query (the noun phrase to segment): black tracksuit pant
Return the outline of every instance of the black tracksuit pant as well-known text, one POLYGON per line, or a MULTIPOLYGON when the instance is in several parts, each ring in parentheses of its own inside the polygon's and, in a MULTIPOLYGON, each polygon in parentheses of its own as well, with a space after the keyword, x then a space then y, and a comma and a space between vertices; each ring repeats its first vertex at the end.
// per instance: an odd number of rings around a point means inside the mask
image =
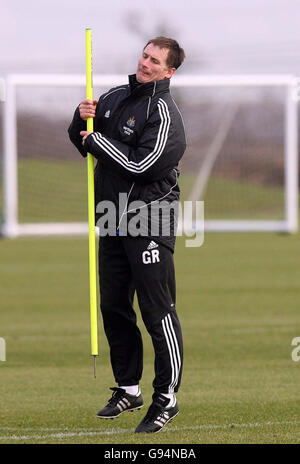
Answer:
POLYGON ((154 391, 162 393, 170 393, 177 392, 181 381, 183 351, 181 330, 175 307, 175 276, 172 250, 146 237, 111 237, 100 237, 99 246, 99 266, 101 309, 105 332, 109 343, 112 368, 116 382, 119 386, 126 385, 138 385, 141 378, 143 366, 143 349, 141 333, 136 323, 136 315, 133 308, 134 291, 136 291, 139 305, 143 321, 152 339, 155 355, 155 377, 153 383, 154 391))

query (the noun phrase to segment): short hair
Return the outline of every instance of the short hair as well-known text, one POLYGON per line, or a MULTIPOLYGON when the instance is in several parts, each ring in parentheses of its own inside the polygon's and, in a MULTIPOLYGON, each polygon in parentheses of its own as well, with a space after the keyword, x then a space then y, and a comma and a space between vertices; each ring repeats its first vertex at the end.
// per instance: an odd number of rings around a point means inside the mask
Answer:
POLYGON ((167 64, 169 68, 173 68, 177 69, 182 63, 185 57, 185 51, 181 48, 176 40, 162 36, 159 36, 148 41, 143 50, 150 44, 152 44, 161 48, 165 48, 169 50, 167 60, 167 64))

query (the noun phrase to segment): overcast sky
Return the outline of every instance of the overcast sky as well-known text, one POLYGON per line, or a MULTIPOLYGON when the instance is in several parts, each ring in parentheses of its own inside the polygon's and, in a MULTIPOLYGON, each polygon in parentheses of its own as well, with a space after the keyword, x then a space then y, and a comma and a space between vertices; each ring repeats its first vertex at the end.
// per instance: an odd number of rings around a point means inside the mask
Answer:
POLYGON ((19 0, 0 0, 0 75, 12 72, 84 72, 84 29, 91 26, 93 35, 93 54, 94 72, 99 73, 131 73, 135 71, 135 63, 146 38, 162 33, 176 37, 186 51, 186 63, 181 72, 206 73, 291 72, 300 77, 300 0, 153 0, 149 2, 138 0, 27 0, 23 2, 19 0))

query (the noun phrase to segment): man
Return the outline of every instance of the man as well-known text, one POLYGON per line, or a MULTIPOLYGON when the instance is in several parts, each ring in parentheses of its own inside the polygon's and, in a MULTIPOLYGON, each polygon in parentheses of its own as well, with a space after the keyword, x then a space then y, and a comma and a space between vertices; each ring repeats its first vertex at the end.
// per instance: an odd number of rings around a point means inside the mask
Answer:
MULTIPOLYGON (((170 79, 185 57, 184 51, 175 40, 164 37, 158 37, 148 41, 138 62, 136 74, 129 76, 129 84, 113 88, 100 97, 99 101, 84 100, 76 110, 69 131, 70 139, 84 157, 89 152, 98 160, 95 173, 96 220, 100 221, 104 214, 101 201, 109 201, 116 206, 115 226, 111 228, 109 235, 100 232, 99 251, 99 268, 101 309, 105 331, 110 348, 110 355, 113 372, 118 387, 110 388, 114 391, 107 405, 96 414, 100 418, 114 418, 126 411, 142 408, 143 400, 139 386, 143 365, 143 350, 141 334, 136 323, 136 315, 133 309, 133 298, 136 291, 143 321, 152 339, 155 355, 155 372, 153 401, 146 415, 135 432, 155 433, 162 429, 179 411, 175 394, 178 390, 181 380, 183 351, 181 329, 175 307, 175 279, 173 257, 175 242, 175 218, 171 215, 171 234, 153 234, 151 224, 146 222, 147 232, 139 235, 126 229, 137 210, 130 207, 131 202, 144 202, 139 211, 148 211, 163 200, 169 204, 179 200, 178 174, 177 165, 186 148, 186 142, 182 118, 169 92, 170 79), (89 117, 94 117, 94 133, 87 133, 85 120, 89 117), (126 202, 121 207, 121 194, 126 194, 126 202)), ((155 220, 160 222, 159 211, 155 220)))

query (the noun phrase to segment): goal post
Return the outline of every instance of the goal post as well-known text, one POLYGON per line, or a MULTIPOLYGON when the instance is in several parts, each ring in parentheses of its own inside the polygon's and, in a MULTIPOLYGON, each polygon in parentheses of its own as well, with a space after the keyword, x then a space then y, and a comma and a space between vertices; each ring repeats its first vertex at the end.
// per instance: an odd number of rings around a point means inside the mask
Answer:
MULTIPOLYGON (((206 217, 204 227, 205 231, 254 231, 295 233, 298 229, 298 122, 297 118, 298 106, 295 94, 297 79, 292 75, 184 75, 174 76, 171 81, 171 91, 196 90, 201 95, 202 91, 223 89, 264 88, 270 89, 279 88, 284 92, 283 117, 283 180, 282 189, 284 201, 281 219, 268 219, 260 216, 256 218, 254 210, 251 218, 228 217, 206 217)), ((2 162, 3 190, 3 205, 1 234, 9 238, 30 235, 77 235, 88 234, 88 224, 83 215, 80 221, 54 221, 37 218, 33 221, 19 218, 19 190, 18 167, 19 163, 17 109, 18 104, 17 89, 61 89, 65 91, 72 88, 81 89, 83 95, 85 84, 85 75, 27 74, 10 75, 5 78, 5 102, 1 104, 3 108, 3 158, 2 162)), ((185 199, 202 200, 206 201, 206 197, 197 198, 197 191, 203 195, 211 176, 217 159, 222 157, 222 146, 229 137, 233 118, 237 119, 236 108, 233 107, 221 118, 205 150, 200 168, 192 178, 192 187, 185 199)), ((127 75, 93 75, 93 86, 105 90, 127 82, 127 75)), ((189 108, 183 110, 179 104, 185 121, 189 108)), ((79 101, 74 100, 72 104, 74 110, 79 101)), ((197 153, 192 157, 196 164, 197 153)), ((27 135, 34 137, 35 133, 27 135)), ((73 117, 71 112, 68 117, 73 117)), ((194 171, 189 167, 189 172, 194 171)), ((41 195, 37 190, 36 195, 41 195)), ((182 178, 185 174, 184 168, 182 178)), ((197 113, 195 117, 197 123, 197 113)))

